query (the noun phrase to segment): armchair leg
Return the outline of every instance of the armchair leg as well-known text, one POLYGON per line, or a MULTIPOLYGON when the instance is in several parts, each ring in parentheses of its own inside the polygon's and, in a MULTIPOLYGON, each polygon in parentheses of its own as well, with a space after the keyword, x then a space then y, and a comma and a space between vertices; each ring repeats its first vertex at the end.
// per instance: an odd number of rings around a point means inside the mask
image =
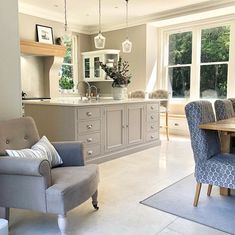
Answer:
POLYGON ((210 185, 208 185, 207 196, 210 196, 211 194, 212 189, 212 185, 208 184, 210 185))
POLYGON ((0 207, 0 218, 3 218, 9 221, 10 213, 10 208, 8 208, 0 207))
POLYGON ((196 190, 194 200, 193 206, 196 207, 197 207, 200 194, 201 188, 202 183, 201 185, 201 183, 197 183, 196 188, 196 190))
POLYGON ((62 235, 67 235, 67 219, 66 215, 58 215, 58 226, 60 230, 61 234, 62 235))
POLYGON ((99 209, 98 204, 97 198, 98 196, 98 189, 92 196, 92 203, 93 207, 97 210, 99 209))

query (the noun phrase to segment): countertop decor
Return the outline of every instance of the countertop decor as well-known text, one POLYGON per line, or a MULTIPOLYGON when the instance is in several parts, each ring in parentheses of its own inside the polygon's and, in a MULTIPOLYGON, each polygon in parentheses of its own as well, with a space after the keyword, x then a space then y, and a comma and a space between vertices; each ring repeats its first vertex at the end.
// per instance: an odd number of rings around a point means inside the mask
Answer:
POLYGON ((100 63, 101 68, 106 72, 107 76, 109 76, 112 80, 113 78, 112 88, 113 86, 113 97, 115 100, 119 100, 126 99, 128 96, 127 85, 130 83, 131 75, 127 73, 129 73, 129 65, 127 61, 122 61, 122 60, 121 56, 118 61, 118 64, 111 67, 108 65, 101 62, 100 63))

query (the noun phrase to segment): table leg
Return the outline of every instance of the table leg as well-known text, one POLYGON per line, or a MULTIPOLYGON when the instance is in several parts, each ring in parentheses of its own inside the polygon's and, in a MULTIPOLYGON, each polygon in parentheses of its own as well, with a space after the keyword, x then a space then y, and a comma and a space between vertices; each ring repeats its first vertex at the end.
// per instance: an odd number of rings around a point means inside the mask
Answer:
MULTIPOLYGON (((221 150, 222 153, 229 153, 230 151, 230 135, 227 133, 225 132, 221 132, 223 133, 220 133, 221 150)), ((220 187, 220 195, 226 196, 230 196, 230 189, 228 188, 220 187)))

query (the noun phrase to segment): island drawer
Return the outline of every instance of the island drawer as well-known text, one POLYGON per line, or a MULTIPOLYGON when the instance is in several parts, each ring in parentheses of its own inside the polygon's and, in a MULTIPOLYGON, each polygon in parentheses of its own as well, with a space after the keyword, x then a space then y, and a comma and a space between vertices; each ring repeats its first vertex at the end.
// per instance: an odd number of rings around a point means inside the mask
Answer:
POLYGON ((94 157, 99 155, 101 151, 100 145, 98 143, 97 145, 93 145, 88 147, 88 146, 84 148, 84 154, 86 159, 90 159, 94 157))
POLYGON ((147 104, 147 112, 155 111, 159 112, 159 104, 154 103, 152 104, 147 104))
POLYGON ((147 122, 154 122, 159 121, 159 113, 157 112, 149 112, 147 115, 147 122))
POLYGON ((100 133, 92 133, 90 134, 82 135, 78 137, 78 140, 83 142, 85 145, 85 146, 88 145, 96 143, 100 143, 100 133))
POLYGON ((87 108, 78 108, 78 119, 80 120, 84 119, 88 120, 86 119, 91 119, 100 118, 101 114, 101 112, 100 107, 91 107, 87 108))
POLYGON ((79 134, 84 133, 84 134, 95 131, 100 131, 101 127, 101 124, 100 120, 90 120, 86 121, 80 121, 78 124, 78 132, 79 134))
POLYGON ((152 141, 160 139, 159 138, 159 132, 158 131, 156 132, 152 132, 151 134, 151 132, 147 134, 146 140, 148 141, 152 141))
POLYGON ((150 123, 147 123, 147 131, 149 132, 154 131, 158 131, 159 127, 159 122, 154 122, 150 123))

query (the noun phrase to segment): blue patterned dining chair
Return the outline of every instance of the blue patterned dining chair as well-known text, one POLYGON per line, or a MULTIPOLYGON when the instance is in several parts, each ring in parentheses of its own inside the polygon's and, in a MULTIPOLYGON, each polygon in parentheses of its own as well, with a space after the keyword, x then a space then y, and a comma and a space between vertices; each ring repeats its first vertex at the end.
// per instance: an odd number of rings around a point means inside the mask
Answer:
POLYGON ((232 103, 234 112, 235 112, 235 98, 229 98, 228 101, 229 99, 232 103))
POLYGON ((214 104, 214 105, 216 116, 217 121, 227 119, 235 116, 234 110, 233 109, 233 105, 231 100, 223 99, 225 100, 216 100, 214 104))
POLYGON ((209 101, 196 101, 188 103, 185 107, 185 111, 188 123, 190 134, 191 140, 191 144, 193 152, 195 163, 195 177, 197 183, 193 206, 197 206, 199 198, 202 183, 203 184, 209 184, 207 195, 210 196, 213 185, 221 187, 235 189, 235 155, 226 153, 221 153, 220 142, 219 137, 217 131, 200 129, 199 124, 214 122, 215 118, 213 110, 212 105, 209 101))

